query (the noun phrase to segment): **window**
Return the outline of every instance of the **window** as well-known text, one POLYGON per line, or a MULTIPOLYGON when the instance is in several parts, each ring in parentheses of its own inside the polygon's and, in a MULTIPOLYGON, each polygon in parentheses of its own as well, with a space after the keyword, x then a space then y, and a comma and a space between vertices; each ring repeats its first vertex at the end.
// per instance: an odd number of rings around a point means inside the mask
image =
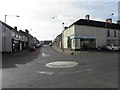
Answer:
POLYGON ((78 43, 76 38, 75 41, 75 47, 79 46, 77 45, 78 43))
POLYGON ((107 30, 107 37, 110 37, 110 30, 107 30))
POLYGON ((116 32, 115 30, 114 33, 114 37, 117 37, 116 32))
POLYGON ((73 47, 75 47, 75 39, 73 39, 73 47))
POLYGON ((71 40, 69 36, 67 42, 68 44, 68 48, 71 48, 71 40))
POLYGON ((15 34, 14 31, 12 36, 15 37, 15 34))

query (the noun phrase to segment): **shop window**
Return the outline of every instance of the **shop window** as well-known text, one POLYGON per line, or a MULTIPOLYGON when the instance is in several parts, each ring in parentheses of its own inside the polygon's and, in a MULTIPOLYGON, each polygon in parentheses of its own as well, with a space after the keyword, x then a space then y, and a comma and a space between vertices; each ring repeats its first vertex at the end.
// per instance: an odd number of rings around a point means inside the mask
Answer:
POLYGON ((73 39, 73 47, 75 47, 75 39, 73 39))
POLYGON ((75 47, 79 46, 77 44, 78 42, 76 38, 75 41, 75 47))
POLYGON ((68 48, 72 47, 71 46, 71 40, 69 36, 67 40, 68 48))
POLYGON ((13 32, 12 36, 15 37, 15 33, 13 32))

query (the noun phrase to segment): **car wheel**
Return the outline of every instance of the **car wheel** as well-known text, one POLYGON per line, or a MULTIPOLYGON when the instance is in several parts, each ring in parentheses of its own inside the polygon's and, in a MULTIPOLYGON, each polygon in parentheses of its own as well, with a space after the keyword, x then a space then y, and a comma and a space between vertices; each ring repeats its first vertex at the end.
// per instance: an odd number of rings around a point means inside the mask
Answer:
POLYGON ((114 48, 112 48, 112 51, 114 51, 114 48))

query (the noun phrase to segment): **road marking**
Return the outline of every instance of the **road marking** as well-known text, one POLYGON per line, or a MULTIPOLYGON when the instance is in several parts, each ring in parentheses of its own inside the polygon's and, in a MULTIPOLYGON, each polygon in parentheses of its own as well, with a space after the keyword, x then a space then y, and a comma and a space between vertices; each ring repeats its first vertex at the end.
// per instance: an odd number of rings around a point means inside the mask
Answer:
POLYGON ((55 72, 45 71, 37 71, 38 74, 41 74, 52 75, 55 74, 53 75, 57 74, 55 75, 60 74, 62 74, 60 75, 65 74, 70 74, 81 73, 85 72, 92 73, 93 68, 92 70, 92 68, 89 68, 81 70, 70 72, 57 72, 59 73, 55 72))
POLYGON ((51 62, 46 64, 45 66, 47 67, 54 68, 68 68, 76 66, 78 63, 74 61, 54 61, 56 62, 51 62))
POLYGON ((54 72, 43 71, 39 72, 41 71, 36 72, 40 74, 52 75, 53 73, 54 72))
POLYGON ((38 64, 42 62, 43 61, 33 61, 35 62, 30 62, 25 64, 25 65, 32 66, 34 64, 38 64))
POLYGON ((91 73, 93 69, 89 68, 87 69, 80 70, 78 71, 68 72, 56 73, 57 74, 70 74, 79 73, 86 72, 91 73))
POLYGON ((49 55, 45 53, 42 53, 42 57, 48 57, 49 55))
POLYGON ((22 66, 24 64, 15 64, 16 67, 22 66))

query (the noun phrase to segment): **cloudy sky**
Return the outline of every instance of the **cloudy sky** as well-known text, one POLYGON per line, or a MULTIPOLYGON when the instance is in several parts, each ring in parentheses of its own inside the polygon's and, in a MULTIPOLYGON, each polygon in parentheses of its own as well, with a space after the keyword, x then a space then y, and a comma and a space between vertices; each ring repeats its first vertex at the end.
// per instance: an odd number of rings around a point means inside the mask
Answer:
POLYGON ((3 0, 1 1, 0 10, 0 20, 4 22, 5 17, 5 13, 7 15, 12 15, 14 16, 7 16, 7 24, 8 24, 13 27, 16 26, 17 26, 19 31, 21 28, 24 32, 25 29, 28 29, 31 34, 36 37, 40 40, 50 40, 54 38, 59 34, 62 32, 63 28, 62 23, 64 22, 66 27, 67 26, 68 26, 77 20, 82 19, 84 19, 86 14, 88 14, 90 15, 90 19, 95 20, 105 21, 106 18, 112 18, 115 24, 118 19, 118 1, 120 1, 120 0, 114 0, 114 3, 113 0, 78 0, 3 0), (18 15, 21 17, 15 17, 14 15, 18 15), (114 13, 114 15, 113 16, 110 14, 114 13))

